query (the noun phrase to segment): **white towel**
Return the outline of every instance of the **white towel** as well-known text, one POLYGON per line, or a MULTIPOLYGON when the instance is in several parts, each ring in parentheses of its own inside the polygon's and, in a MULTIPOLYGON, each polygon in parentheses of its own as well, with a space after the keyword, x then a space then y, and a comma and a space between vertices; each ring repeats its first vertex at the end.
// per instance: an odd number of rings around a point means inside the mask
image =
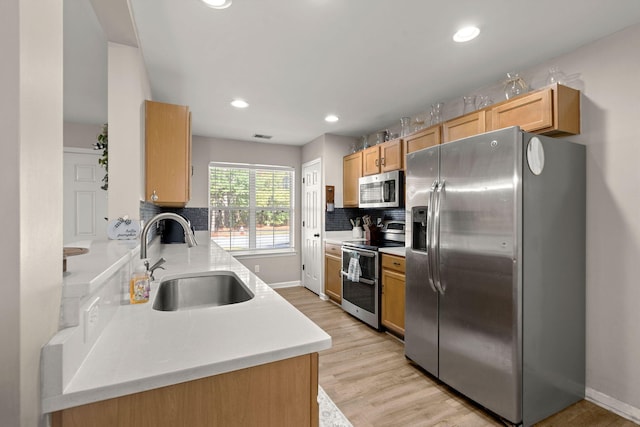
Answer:
POLYGON ((361 273, 361 270, 359 262, 359 253, 352 253, 350 258, 348 270, 347 279, 354 282, 359 282, 360 277, 361 273))

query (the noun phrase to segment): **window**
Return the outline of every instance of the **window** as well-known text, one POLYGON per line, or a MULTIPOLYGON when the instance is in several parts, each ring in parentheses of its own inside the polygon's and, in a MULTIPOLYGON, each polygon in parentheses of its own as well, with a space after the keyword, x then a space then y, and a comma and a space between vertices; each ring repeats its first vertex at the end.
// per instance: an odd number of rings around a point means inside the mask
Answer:
POLYGON ((294 168, 286 167, 212 162, 209 166, 209 195, 211 238, 224 249, 236 252, 290 252, 294 247, 293 231, 294 183, 294 168))

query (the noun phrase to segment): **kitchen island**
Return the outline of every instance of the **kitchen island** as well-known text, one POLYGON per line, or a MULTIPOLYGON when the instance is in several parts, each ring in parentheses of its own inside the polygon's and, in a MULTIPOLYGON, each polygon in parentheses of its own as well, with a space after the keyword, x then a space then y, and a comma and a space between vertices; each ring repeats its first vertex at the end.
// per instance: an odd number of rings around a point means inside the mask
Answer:
MULTIPOLYGON (((155 243, 148 248, 151 263, 163 256, 167 261, 163 270, 156 270, 149 303, 132 305, 120 303, 83 358, 75 354, 74 337, 85 324, 61 330, 43 349, 43 413, 53 413, 53 425, 81 425, 78 417, 85 413, 94 421, 99 417, 119 425, 126 419, 132 426, 154 413, 153 426, 159 420, 166 425, 174 425, 175 420, 197 422, 199 418, 230 422, 235 420, 240 424, 250 424, 252 419, 271 420, 272 425, 299 417, 308 418, 307 426, 317 424, 317 352, 331 347, 331 337, 281 297, 240 263, 210 240, 200 234, 198 247, 188 248, 183 244, 162 245, 155 243), (168 312, 154 310, 152 306, 160 279, 187 273, 218 270, 231 271, 255 294, 249 301, 223 306, 168 312), (306 408, 293 408, 303 402, 306 408)), ((137 248, 132 250, 131 264, 137 262, 137 248)))

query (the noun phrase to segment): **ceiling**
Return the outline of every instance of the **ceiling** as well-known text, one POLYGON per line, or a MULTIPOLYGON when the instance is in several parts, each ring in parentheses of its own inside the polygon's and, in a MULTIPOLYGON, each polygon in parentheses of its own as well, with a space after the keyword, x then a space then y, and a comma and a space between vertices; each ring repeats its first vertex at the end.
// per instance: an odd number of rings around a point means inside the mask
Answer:
MULTIPOLYGON (((593 0, 466 0, 446 1, 412 0, 236 0, 225 10, 210 9, 197 0, 130 0, 134 24, 149 76, 154 100, 191 106, 194 135, 252 141, 254 134, 272 135, 271 143, 302 145, 325 133, 357 136, 396 124, 400 117, 426 111, 431 103, 464 95, 471 90, 503 80, 506 72, 529 68, 640 21, 640 0, 597 1, 593 0), (463 45, 451 41, 454 31, 470 23, 480 27, 480 37, 463 45), (233 98, 243 98, 251 105, 242 111, 229 105, 233 98), (330 113, 340 116, 337 123, 326 123, 323 118, 330 113)), ((124 29, 112 22, 126 20, 121 14, 107 15, 104 10, 127 0, 91 0, 100 19, 95 17, 89 0, 65 0, 65 120, 95 123, 106 123, 106 39, 115 41, 124 29)))

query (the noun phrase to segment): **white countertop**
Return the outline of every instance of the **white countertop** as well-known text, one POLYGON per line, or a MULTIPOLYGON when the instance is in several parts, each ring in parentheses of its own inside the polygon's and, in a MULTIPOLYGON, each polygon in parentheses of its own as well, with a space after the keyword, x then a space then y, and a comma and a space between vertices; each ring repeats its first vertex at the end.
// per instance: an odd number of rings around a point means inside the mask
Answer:
MULTIPOLYGON (((61 394, 45 397, 42 404, 44 413, 214 375, 310 353, 330 348, 332 338, 225 251, 207 241, 189 249, 184 244, 156 245, 149 250, 151 260, 155 261, 161 256, 166 259, 165 270, 156 270, 156 280, 152 285, 150 303, 133 305, 121 305, 61 394), (255 295, 250 301, 231 305, 171 312, 162 312, 151 309, 160 279, 188 272, 214 271, 213 270, 233 271, 255 295)), ((64 330, 57 334, 64 340, 64 330)), ((45 364, 44 369, 52 369, 45 364)))
POLYGON ((64 246, 82 246, 89 249, 88 253, 80 255, 67 257, 67 270, 63 275, 63 297, 82 297, 90 294, 118 269, 130 260, 132 255, 139 255, 139 240, 96 240, 84 242, 71 243, 64 246))
POLYGON ((354 240, 360 240, 364 241, 364 238, 354 238, 351 229, 346 231, 326 231, 325 234, 324 239, 326 243, 342 244, 343 241, 354 240))
POLYGON ((406 248, 404 247, 389 247, 385 248, 379 248, 379 252, 381 253, 385 253, 398 256, 405 257, 406 253, 406 248))

